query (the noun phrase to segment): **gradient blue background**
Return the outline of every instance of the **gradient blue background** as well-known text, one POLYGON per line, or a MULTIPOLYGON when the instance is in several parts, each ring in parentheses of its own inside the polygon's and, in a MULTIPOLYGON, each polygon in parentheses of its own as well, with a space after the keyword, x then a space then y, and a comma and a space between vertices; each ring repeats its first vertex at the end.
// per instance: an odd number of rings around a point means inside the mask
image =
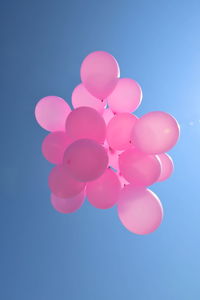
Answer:
POLYGON ((1 30, 1 79, 0 101, 1 105, 1 138, 0 155, 1 159, 0 178, 1 187, 0 224, 0 299, 5 300, 132 300, 193 300, 200 299, 200 202, 199 194, 200 138, 200 1, 143 1, 92 1, 42 0, 31 1, 13 0, 1 2, 0 16, 1 30), (36 124, 33 113, 36 102, 45 95, 57 95, 65 98, 69 103, 73 88, 80 82, 79 73, 80 63, 87 54, 96 50, 104 50, 113 54, 120 63, 122 77, 132 77, 142 85, 144 95, 143 102, 137 113, 139 116, 151 110, 164 110, 172 114, 179 120, 182 131, 181 138, 175 149, 171 151, 176 167, 174 175, 166 182, 153 186, 152 190, 158 194, 163 203, 165 216, 162 226, 153 234, 146 236, 133 235, 121 226, 115 208, 105 211, 97 210, 87 203, 76 213, 69 215, 62 215, 53 210, 49 202, 49 192, 46 179, 52 166, 41 156, 41 143, 46 133, 36 124))

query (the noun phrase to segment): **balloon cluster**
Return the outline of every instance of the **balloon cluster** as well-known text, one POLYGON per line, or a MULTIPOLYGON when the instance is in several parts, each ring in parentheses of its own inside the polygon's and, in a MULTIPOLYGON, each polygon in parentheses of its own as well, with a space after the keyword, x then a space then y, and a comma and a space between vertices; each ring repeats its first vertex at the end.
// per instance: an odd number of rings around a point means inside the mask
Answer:
POLYGON ((42 153, 47 160, 55 165, 50 173, 48 181, 51 192, 51 203, 56 210, 62 213, 70 213, 80 208, 86 197, 91 204, 97 208, 106 209, 117 204, 119 218, 124 226, 133 233, 140 234, 147 234, 154 231, 161 223, 163 216, 163 209, 159 198, 151 191, 147 187, 157 182, 165 180, 170 176, 173 170, 173 162, 169 155, 165 153, 175 145, 179 136, 179 126, 176 120, 169 114, 159 111, 150 112, 139 118, 133 114, 140 104, 142 99, 142 90, 137 82, 128 78, 119 78, 120 74, 118 63, 113 56, 106 52, 98 51, 88 55, 82 63, 80 73, 82 83, 75 88, 72 94, 73 111, 62 98, 55 96, 47 96, 38 102, 35 109, 35 115, 38 123, 45 129, 50 132, 45 138, 42 144, 42 153))

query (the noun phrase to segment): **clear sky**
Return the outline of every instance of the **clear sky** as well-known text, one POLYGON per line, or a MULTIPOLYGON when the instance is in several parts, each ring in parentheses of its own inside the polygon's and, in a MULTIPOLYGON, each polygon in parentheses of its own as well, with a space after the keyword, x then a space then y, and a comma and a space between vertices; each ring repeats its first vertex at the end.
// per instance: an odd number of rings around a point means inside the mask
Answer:
POLYGON ((1 0, 0 18, 1 46, 0 50, 1 80, 1 167, 0 180, 1 184, 0 227, 1 236, 0 245, 0 299, 5 300, 178 300, 200 300, 200 203, 199 191, 200 181, 200 1, 191 1, 177 0, 172 1, 116 0, 99 1, 91 0, 41 0, 29 1, 1 0), (46 133, 36 123, 34 117, 34 106, 39 99, 47 95, 57 95, 63 97, 70 103, 72 90, 80 82, 79 71, 80 63, 87 54, 96 50, 104 50, 113 54, 120 64, 122 77, 131 77, 141 84, 144 96, 142 105, 136 113, 139 116, 149 111, 164 110, 175 116, 181 125, 181 138, 177 146, 170 153, 175 162, 175 173, 168 181, 155 185, 151 188, 160 198, 164 206, 165 216, 162 226, 153 234, 146 236, 133 235, 121 226, 115 208, 105 211, 97 210, 86 202, 82 209, 71 215, 61 215, 54 211, 50 205, 47 178, 51 165, 42 157, 40 147, 46 133))

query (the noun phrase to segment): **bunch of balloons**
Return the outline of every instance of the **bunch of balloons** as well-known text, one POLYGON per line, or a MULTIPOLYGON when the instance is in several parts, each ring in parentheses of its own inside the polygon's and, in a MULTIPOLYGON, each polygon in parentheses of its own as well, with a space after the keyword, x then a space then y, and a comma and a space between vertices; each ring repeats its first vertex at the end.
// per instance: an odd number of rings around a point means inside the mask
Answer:
POLYGON ((147 187, 157 182, 167 179, 173 171, 173 162, 169 155, 165 153, 175 145, 179 137, 179 126, 177 122, 171 115, 161 111, 156 111, 148 113, 139 118, 133 114, 140 104, 142 99, 142 90, 137 82, 128 78, 120 78, 120 72, 118 64, 115 58, 107 52, 97 51, 88 55, 82 62, 80 73, 82 83, 75 88, 72 94, 73 111, 64 99, 56 96, 48 96, 40 100, 37 104, 35 110, 36 119, 40 126, 50 132, 45 138, 42 144, 42 153, 48 161, 55 165, 50 173, 48 181, 51 192, 51 203, 56 210, 62 213, 70 213, 80 208, 86 197, 91 204, 97 208, 106 209, 117 204, 119 218, 123 225, 130 231, 137 234, 147 234, 153 232, 161 223, 163 216, 163 209, 159 198, 151 191, 147 187))

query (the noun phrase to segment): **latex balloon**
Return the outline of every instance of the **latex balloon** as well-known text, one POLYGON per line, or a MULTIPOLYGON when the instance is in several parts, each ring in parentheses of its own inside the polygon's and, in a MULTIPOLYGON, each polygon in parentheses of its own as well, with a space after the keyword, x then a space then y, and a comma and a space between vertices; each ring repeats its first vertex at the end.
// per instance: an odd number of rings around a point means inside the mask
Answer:
POLYGON ((77 141, 76 141, 67 148, 64 155, 63 163, 66 168, 72 177, 73 177, 77 180, 84 182, 92 181, 96 179, 102 175, 106 169, 108 165, 108 156, 106 150, 100 145, 96 142, 92 140, 86 139, 82 139, 77 141))
POLYGON ((117 84, 115 88, 108 98, 108 104, 112 111, 118 113, 129 112, 134 112, 139 106, 141 102, 142 98, 142 92, 141 88, 137 82, 129 78, 122 78, 120 79, 119 79, 117 84))
POLYGON ((156 156, 159 158, 161 165, 161 173, 157 181, 163 181, 170 177, 174 169, 174 166, 172 158, 167 154, 165 153, 163 153, 156 156))
POLYGON ((82 192, 75 196, 70 198, 60 198, 56 196, 53 194, 51 194, 51 203, 55 210, 61 213, 63 213, 65 214, 74 212, 80 208, 83 205, 85 197, 85 194, 82 190, 82 192))
POLYGON ((158 197, 151 191, 147 189, 143 188, 136 188, 132 185, 128 185, 121 191, 120 198, 118 205, 118 215, 120 220, 125 227, 130 231, 136 234, 142 235, 151 233, 157 229, 161 223, 163 218, 163 210, 162 205, 158 197))
POLYGON ((83 84, 79 84, 74 90, 72 94, 72 103, 74 108, 82 107, 82 106, 86 107, 90 107, 96 110, 100 113, 102 114, 104 110, 105 104, 106 106, 106 102, 105 100, 101 100, 96 98, 88 92, 88 91, 84 86, 83 84))
POLYGON ((67 198, 75 196, 81 192, 85 187, 85 183, 81 182, 79 182, 70 176, 68 171, 61 165, 56 165, 51 171, 48 179, 48 183, 51 191, 54 195, 60 198, 67 198))
POLYGON ((137 119, 137 117, 129 113, 123 113, 115 115, 108 124, 107 129, 107 139, 108 143, 112 149, 119 150, 125 150, 133 146, 133 145, 131 141, 131 135, 137 119))
POLYGON ((136 149, 129 149, 119 155, 119 168, 122 175, 127 181, 137 186, 148 186, 156 182, 158 179, 160 175, 161 171, 161 167, 160 163, 158 159, 155 155, 151 155, 145 154, 141 152, 136 149))
POLYGON ((36 119, 40 126, 48 131, 65 131, 65 123, 68 116, 71 110, 69 106, 65 100, 59 97, 55 96, 49 96, 42 98, 37 104, 35 110, 35 115, 36 119))
POLYGON ((95 97, 102 100, 107 98, 114 89, 117 83, 120 73, 118 64, 116 60, 113 56, 106 52, 102 51, 97 51, 90 54, 86 57, 82 63, 80 73, 82 82, 89 92, 95 97))
POLYGON ((64 153, 64 152, 66 149, 71 143, 71 141, 65 132, 57 131, 58 132, 53 132, 47 135, 43 141, 42 146, 42 152, 45 158, 50 162, 54 164, 61 164, 63 159, 64 153))
POLYGON ((103 117, 106 124, 106 126, 113 117, 114 117, 114 113, 108 108, 104 110, 103 117))
POLYGON ((132 141, 136 147, 145 153, 155 154, 159 154, 167 151, 173 147, 176 143, 179 137, 179 126, 177 122, 171 115, 164 112, 159 111, 155 111, 146 114, 139 119, 137 121, 133 129, 132 136, 132 141))
POLYGON ((110 208, 111 207, 115 205, 119 199, 119 195, 120 193, 121 187, 117 174, 109 168, 108 168, 101 177, 98 178, 98 179, 87 184, 86 193, 88 200, 91 204, 97 208, 104 209, 110 208))
POLYGON ((100 143, 103 143, 105 139, 106 133, 106 126, 105 122, 103 118, 95 109, 88 107, 79 107, 71 112, 68 117, 66 123, 66 132, 72 140, 85 139, 91 139, 96 141, 100 143))

